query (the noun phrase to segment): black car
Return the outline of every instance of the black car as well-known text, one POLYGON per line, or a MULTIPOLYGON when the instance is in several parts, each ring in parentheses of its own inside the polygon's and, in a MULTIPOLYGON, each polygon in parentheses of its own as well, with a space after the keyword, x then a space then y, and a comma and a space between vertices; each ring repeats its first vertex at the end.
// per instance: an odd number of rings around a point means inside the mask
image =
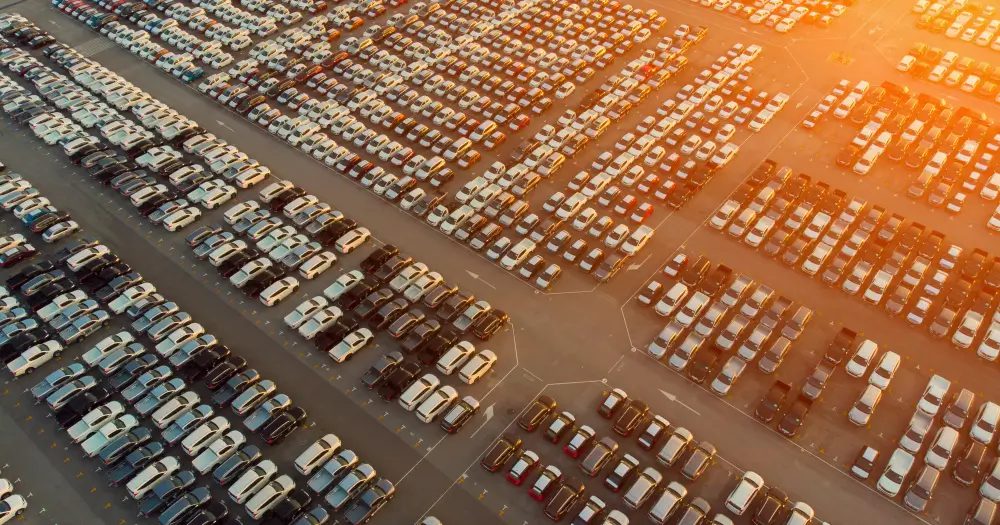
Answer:
POLYGON ((394 351, 380 357, 361 377, 361 383, 369 389, 374 389, 380 386, 383 381, 403 362, 404 357, 400 352, 394 351))
POLYGON ((351 310, 357 306, 366 296, 378 287, 380 283, 369 277, 364 280, 343 294, 335 303, 345 310, 351 310))
POLYGON ((447 331, 436 335, 420 349, 417 355, 417 359, 426 365, 431 365, 437 362, 456 342, 457 335, 447 331))
POLYGON ((474 302, 475 297, 471 294, 460 292, 453 295, 437 308, 436 313, 438 318, 445 322, 451 322, 474 302))
POLYGON ((509 320, 509 316, 502 310, 493 309, 487 312, 476 321, 472 328, 474 335, 482 340, 487 341, 500 330, 504 328, 509 320))
POLYGON ((251 298, 256 298, 266 288, 276 281, 284 277, 284 273, 275 267, 269 267, 245 284, 242 289, 247 296, 251 298))
POLYGON ((271 515, 277 523, 290 523, 299 516, 303 514, 312 501, 312 497, 309 493, 302 489, 295 489, 283 500, 276 505, 270 512, 271 515))
POLYGON ((321 332, 314 338, 314 346, 321 351, 329 351, 332 347, 338 343, 347 335, 357 329, 360 325, 360 319, 352 312, 348 312, 337 322, 332 326, 321 332))
POLYGON ((185 238, 185 242, 192 248, 196 246, 209 237, 218 234, 222 232, 222 226, 217 224, 206 226, 202 226, 191 233, 185 238))
POLYGON ((205 507, 198 510, 194 514, 190 515, 184 523, 186 525, 221 525, 229 522, 226 518, 229 514, 229 510, 225 503, 221 501, 210 501, 205 507))
POLYGON ((158 442, 153 442, 129 453, 120 461, 113 466, 108 472, 109 481, 112 486, 116 486, 125 483, 129 480, 142 469, 158 458, 163 454, 164 448, 162 444, 158 442))
POLYGON ((80 283, 85 290, 90 293, 95 293, 100 290, 119 277, 128 274, 125 268, 114 263, 80 279, 80 283))
POLYGON ((218 364, 222 361, 230 356, 231 352, 229 348, 224 345, 217 345, 197 353, 180 367, 177 371, 178 375, 188 381, 196 381, 200 379, 218 364))
POLYGON ((281 442, 296 429, 305 423, 307 416, 306 411, 300 407, 293 406, 272 418, 260 431, 261 437, 270 445, 274 445, 281 442))
POLYGON ((221 485, 226 485, 233 481, 254 464, 262 457, 262 453, 258 447, 251 445, 247 445, 226 460, 213 470, 213 478, 221 485))
POLYGON ((422 322, 411 330, 400 342, 400 348, 407 353, 412 353, 420 351, 426 345, 430 343, 441 330, 441 326, 438 321, 431 319, 422 322))
POLYGON ((409 303, 405 299, 400 297, 393 300, 383 306, 373 315, 369 319, 369 324, 378 330, 382 330, 387 328, 391 325, 406 312, 409 307, 409 303))
POLYGON ((203 382, 205 386, 211 390, 216 390, 232 377, 246 368, 247 364, 246 360, 239 356, 232 356, 224 361, 217 364, 210 370, 206 374, 203 382))
POLYGON ((110 396, 112 391, 102 385, 97 385, 89 390, 73 397, 68 403, 57 411, 55 415, 55 419, 60 426, 65 429, 73 425, 81 419, 99 404, 107 400, 110 396))
POLYGON ((248 369, 229 379, 223 386, 218 389, 212 397, 212 403, 222 407, 227 405, 241 393, 248 388, 260 380, 260 374, 254 369, 248 369))
POLYGON ((14 337, 0 346, 0 364, 7 364, 14 360, 26 350, 44 339, 35 334, 29 332, 14 337))
POLYGON ((96 292, 97 299, 102 302, 106 303, 113 300, 130 287, 142 283, 144 278, 137 272, 131 272, 117 277, 96 292))
POLYGON ((46 260, 31 265, 24 268, 19 272, 5 280, 9 289, 18 289, 30 280, 39 275, 52 271, 56 268, 53 263, 46 260))
POLYGON ((405 362, 397 367, 382 380, 379 386, 378 393, 380 397, 387 401, 392 401, 396 398, 407 388, 420 377, 423 371, 423 367, 416 363, 410 362, 405 362))
POLYGON ((153 485, 149 491, 139 502, 139 513, 147 517, 160 512, 164 509, 181 495, 185 493, 195 480, 195 474, 190 470, 181 471, 170 477, 162 479, 153 485))
POLYGON ((143 373, 158 362, 158 358, 155 354, 147 353, 133 358, 123 365, 109 380, 109 384, 113 390, 120 391, 124 389, 143 373))
POLYGON ((208 487, 198 487, 182 495, 167 507, 167 509, 160 514, 159 521, 161 525, 178 525, 185 522, 186 519, 199 508, 206 505, 211 498, 208 487))
POLYGON ((29 309, 33 311, 37 311, 49 303, 56 297, 74 289, 75 285, 72 282, 63 281, 54 283, 47 285, 32 295, 26 298, 26 303, 29 309))
POLYGON ((352 311, 363 320, 367 320, 377 313, 379 309, 392 300, 395 294, 391 288, 380 288, 366 296, 352 311))
POLYGON ((31 222, 30 228, 33 233, 40 233, 58 223, 64 222, 72 218, 68 212, 60 211, 55 211, 44 214, 38 217, 31 222))
POLYGON ((376 280, 382 283, 386 282, 393 278, 394 276, 412 263, 412 257, 398 253, 387 258, 375 271, 371 272, 376 280))
POLYGON ((394 245, 386 244, 376 250, 363 260, 360 264, 361 269, 368 274, 372 274, 384 263, 390 258, 398 254, 399 250, 394 245))

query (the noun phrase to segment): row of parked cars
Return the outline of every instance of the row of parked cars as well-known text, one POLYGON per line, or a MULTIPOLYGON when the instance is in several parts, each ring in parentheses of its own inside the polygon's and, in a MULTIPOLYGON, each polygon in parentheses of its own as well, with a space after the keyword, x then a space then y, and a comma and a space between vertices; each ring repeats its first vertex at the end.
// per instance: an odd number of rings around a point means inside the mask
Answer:
POLYGON ((1000 50, 1000 41, 997 37, 1000 21, 989 18, 995 13, 995 7, 987 5, 983 6, 974 4, 970 5, 966 2, 932 2, 928 0, 916 0, 911 12, 921 15, 916 25, 935 33, 944 33, 949 38, 956 38, 966 42, 972 42, 981 47, 989 47, 994 50, 1000 50))
POLYGON ((671 320, 648 346, 647 351, 654 358, 665 361, 669 367, 698 383, 709 381, 709 389, 719 395, 727 395, 750 363, 757 359, 757 368, 764 373, 775 373, 813 317, 812 310, 802 305, 796 305, 767 285, 757 285, 751 277, 735 273, 723 264, 713 268, 705 256, 690 262, 686 254, 677 254, 664 268, 665 284, 658 278, 647 284, 637 297, 637 302, 671 320))
POLYGON ((794 0, 787 2, 780 0, 756 1, 752 4, 725 0, 691 0, 699 5, 720 12, 724 12, 735 15, 747 20, 751 24, 773 28, 777 33, 788 33, 800 22, 825 27, 829 26, 833 20, 847 12, 847 7, 853 5, 854 0, 848 0, 841 4, 828 1, 814 0, 794 0))
MULTIPOLYGON (((754 248, 762 246, 765 253, 812 276, 820 276, 825 284, 837 286, 850 295, 859 295, 871 305, 882 306, 890 315, 903 317, 912 326, 927 326, 934 338, 950 337, 952 344, 960 348, 976 348, 980 357, 989 360, 997 358, 997 293, 1000 288, 1000 264, 983 249, 966 250, 948 242, 944 234, 857 198, 849 200, 846 193, 812 181, 804 173, 792 178, 788 168, 784 185, 776 177, 752 199, 727 201, 709 221, 710 225, 754 248)), ((763 178, 771 177, 776 165, 766 163, 757 169, 763 178)))
POLYGON ((0 478, 0 525, 11 521, 22 515, 27 508, 27 499, 19 494, 13 492, 13 483, 9 480, 5 478, 0 478))
MULTIPOLYGON (((291 405, 287 396, 276 394, 273 382, 261 379, 242 359, 229 357, 229 352, 174 305, 158 294, 136 274, 132 273, 104 247, 92 241, 74 243, 64 262, 71 271, 87 272, 80 278, 116 313, 127 311, 135 321, 133 328, 143 331, 156 345, 156 353, 169 361, 184 378, 191 379, 205 374, 218 390, 212 400, 223 405, 234 403, 237 411, 250 415, 244 423, 252 430, 259 430, 267 443, 278 443, 305 419, 305 412, 291 405), (102 288, 99 282, 111 279, 102 288)), ((184 379, 173 376, 170 366, 156 366, 157 356, 142 353, 144 347, 137 343, 128 331, 104 340, 82 356, 86 365, 100 366, 105 374, 115 374, 111 379, 112 386, 142 414, 150 414, 161 429, 175 421, 184 421, 184 426, 176 430, 176 440, 191 441, 188 453, 195 456, 196 469, 204 473, 217 466, 246 441, 238 430, 222 435, 230 427, 225 418, 210 419, 212 409, 206 405, 192 408, 200 400, 196 392, 184 391, 184 379)), ((110 393, 95 389, 92 376, 74 379, 85 371, 84 363, 56 372, 42 383, 71 382, 73 395, 87 389, 89 395, 70 407, 64 395, 55 401, 72 409, 62 413, 67 424, 74 419, 81 419, 100 401, 106 400, 110 393)), ((41 304, 43 314, 57 323, 89 307, 87 296, 71 290, 57 298, 58 308, 41 304)), ((160 520, 166 523, 179 523, 206 501, 199 492, 160 520)), ((367 519, 388 498, 384 496, 351 506, 357 522, 367 519)), ((279 489, 277 495, 268 493, 259 498, 261 507, 254 506, 251 512, 260 515, 283 498, 279 489)), ((157 457, 162 448, 147 446, 132 459, 148 462, 157 457)), ((82 440, 91 456, 100 453, 107 440, 88 440, 82 440)), ((289 522, 303 512, 307 503, 289 502, 291 514, 281 514, 289 522)), ((212 524, 223 516, 225 507, 212 506, 205 510, 212 524)), ((344 506, 368 486, 347 483, 354 490, 340 503, 344 506)), ((153 479, 143 477, 134 484, 149 488, 161 478, 158 473, 153 479)), ((135 425, 113 425, 118 435, 131 430, 135 425)), ((172 466, 150 472, 177 471, 172 466)), ((312 515, 322 517, 326 512, 319 510, 312 515)), ((250 467, 244 458, 241 466, 250 467)), ((247 493, 248 503, 255 502, 247 493)), ((38 273, 51 276, 57 272, 38 273)))
MULTIPOLYGON (((647 516, 653 523, 708 523, 711 505, 699 496, 687 501, 688 489, 680 482, 666 482, 663 475, 653 467, 642 468, 639 459, 628 453, 620 453, 619 443, 609 437, 598 439, 595 430, 588 425, 578 425, 576 417, 568 412, 558 412, 555 399, 542 395, 519 416, 518 425, 526 432, 544 429, 542 437, 550 443, 561 444, 565 436, 571 436, 562 449, 569 457, 580 460, 577 466, 589 477, 597 477, 608 465, 615 465, 603 478, 603 485, 612 492, 622 494, 622 501, 628 509, 637 510, 649 505, 647 516)), ((552 520, 559 520, 581 503, 575 522, 627 524, 629 520, 625 512, 608 509, 604 500, 595 495, 585 500, 585 486, 553 464, 543 466, 540 455, 523 447, 521 439, 513 434, 505 434, 482 456, 481 467, 494 473, 513 460, 505 478, 518 487, 536 472, 528 494, 545 503, 544 514, 552 520)), ((615 421, 612 428, 619 436, 628 437, 635 433, 638 446, 646 452, 659 448, 655 460, 664 467, 679 466, 681 475, 689 482, 696 482, 712 463, 716 455, 715 447, 706 441, 696 442, 691 432, 681 427, 674 428, 663 416, 649 414, 649 407, 640 400, 630 399, 623 390, 616 388, 604 393, 596 408, 599 416, 615 421)), ((788 507, 787 496, 778 489, 767 490, 759 476, 751 472, 737 485, 725 502, 726 509, 739 517, 753 507, 754 518, 769 523, 783 515, 804 514, 806 522, 813 517, 812 509, 801 503, 788 507), (758 491, 768 493, 756 506, 758 491)), ((710 522, 716 525, 732 525, 732 518, 717 512, 710 522)))

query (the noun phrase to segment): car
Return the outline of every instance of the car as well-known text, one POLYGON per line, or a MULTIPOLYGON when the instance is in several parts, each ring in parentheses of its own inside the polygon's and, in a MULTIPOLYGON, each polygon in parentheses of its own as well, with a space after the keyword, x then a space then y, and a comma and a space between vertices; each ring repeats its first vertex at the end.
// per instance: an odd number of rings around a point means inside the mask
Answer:
POLYGON ((557 405, 556 401, 552 398, 546 395, 541 395, 518 417, 518 425, 525 431, 532 432, 556 409, 557 405))
POLYGON ((362 463, 354 468, 345 476, 340 481, 324 498, 334 511, 338 511, 346 508, 348 504, 364 491, 373 481, 376 473, 374 468, 370 465, 366 463, 362 463))
POLYGON ((245 471, 229 488, 227 492, 228 496, 235 502, 239 504, 245 503, 257 492, 264 486, 268 484, 277 473, 277 466, 270 460, 265 459, 261 461, 245 471))

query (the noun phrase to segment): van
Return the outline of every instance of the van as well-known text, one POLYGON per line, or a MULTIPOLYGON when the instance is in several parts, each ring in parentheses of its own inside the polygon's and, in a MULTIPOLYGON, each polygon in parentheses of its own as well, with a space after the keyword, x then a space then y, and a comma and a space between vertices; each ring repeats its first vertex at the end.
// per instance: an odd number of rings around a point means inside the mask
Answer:
POLYGON ((499 265, 508 270, 512 271, 535 252, 536 243, 529 239, 522 239, 504 255, 499 265))

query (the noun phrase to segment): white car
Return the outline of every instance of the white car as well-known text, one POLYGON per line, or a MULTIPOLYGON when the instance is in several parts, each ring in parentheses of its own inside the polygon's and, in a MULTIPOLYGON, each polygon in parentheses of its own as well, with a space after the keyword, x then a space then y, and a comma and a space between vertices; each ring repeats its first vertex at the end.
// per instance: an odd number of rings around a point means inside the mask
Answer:
POLYGON ((453 387, 446 385, 436 390, 421 403, 415 412, 418 418, 425 423, 430 423, 452 405, 458 398, 458 393, 453 387))
POLYGON ((171 399, 158 408, 152 413, 151 418, 154 424, 160 429, 164 429, 186 412, 198 404, 201 399, 200 395, 192 391, 185 391, 184 393, 171 399))
POLYGON ((287 495, 294 489, 295 484, 291 477, 287 475, 281 475, 261 488, 245 505, 246 510, 252 519, 259 520, 262 516, 287 497, 287 495))
POLYGON ((336 240, 335 247, 341 254, 350 253, 362 245, 370 239, 371 235, 368 229, 360 227, 348 232, 336 240))
POLYGON ((299 288, 299 283, 297 279, 289 276, 281 279, 273 283, 262 291, 259 298, 262 304, 269 307, 277 304, 295 292, 299 288))
POLYGON ((99 453, 109 442, 117 437, 126 433, 138 426, 138 419, 134 416, 130 414, 125 414, 117 418, 104 424, 94 433, 81 443, 81 447, 84 453, 88 457, 93 457, 99 453))
POLYGON ((127 289, 118 297, 109 303, 108 307, 116 314, 120 314, 138 301, 156 292, 156 287, 150 283, 143 283, 133 286, 127 289))
POLYGON ((177 231, 191 224, 203 215, 201 210, 195 207, 191 206, 173 212, 164 218, 162 222, 163 227, 168 231, 173 232, 177 231))
POLYGON ((213 442, 196 457, 192 461, 192 465, 199 473, 204 474, 211 470, 234 454, 246 441, 246 437, 239 431, 233 430, 213 442))
POLYGON ((217 416, 211 420, 203 423, 192 431, 181 443, 184 450, 190 456, 195 456, 230 428, 230 423, 225 417, 217 416))
POLYGON ((236 273, 230 277, 230 283, 238 288, 242 288, 248 282, 268 268, 272 267, 274 263, 269 259, 265 257, 261 257, 247 263, 236 273))
POLYGON ((475 353, 475 345, 466 341, 460 341, 445 353, 437 362, 436 367, 442 374, 449 375, 463 365, 475 353))
POLYGON ((67 432, 73 443, 80 443, 88 438, 106 424, 117 418, 124 413, 124 405, 117 401, 111 401, 93 409, 77 422, 70 427, 67 432))
POLYGON ((224 219, 228 224, 233 225, 250 212, 260 209, 260 204, 253 200, 252 200, 239 203, 229 208, 224 214, 224 219))
POLYGON ((323 295, 333 301, 338 300, 345 293, 349 291, 362 281, 364 276, 359 270, 353 270, 338 277, 333 284, 324 289, 323 295))
POLYGON ((338 257, 333 253, 326 250, 311 257, 302 264, 299 268, 300 275, 305 279, 310 280, 320 275, 330 269, 336 262, 338 257))
POLYGON ((746 471, 743 475, 738 485, 733 490, 727 498, 725 504, 727 509, 737 515, 743 515, 749 507, 757 494, 764 486, 764 481, 762 477, 754 472, 750 471, 746 471))
POLYGON ((875 486, 882 493, 890 497, 894 497, 898 495, 902 488, 904 480, 915 462, 914 456, 906 451, 897 448, 893 453, 885 470, 875 486))
POLYGON ((360 328, 344 337, 341 341, 328 352, 329 356, 336 362, 341 363, 350 359, 356 353, 361 350, 370 343, 374 338, 373 332, 366 328, 360 328))
POLYGON ((13 494, 0 501, 0 524, 6 523, 14 517, 22 515, 27 507, 27 500, 19 494, 13 494))
POLYGON ((323 436, 312 444, 301 454, 296 459, 294 463, 296 469, 303 475, 309 475, 317 467, 323 464, 331 457, 338 452, 342 445, 341 439, 332 433, 323 436))
POLYGON ((137 474, 128 482, 126 486, 130 495, 136 500, 140 499, 160 480, 170 476, 180 469, 180 463, 175 456, 167 456, 149 465, 137 474))
POLYGON ((284 317, 284 323, 290 328, 297 329, 323 308, 327 307, 329 303, 325 297, 317 296, 303 302, 290 313, 284 317))
POLYGON ((303 337, 308 340, 315 338, 318 333, 331 326, 339 320, 343 314, 340 308, 336 306, 329 306, 316 313, 304 323, 298 327, 299 334, 303 337))
POLYGON ((491 350, 483 350, 468 360, 459 372, 459 378, 467 384, 473 384, 488 373, 497 360, 497 356, 491 350))
POLYGON ((129 332, 123 331, 105 338, 99 342, 92 348, 83 354, 82 359, 88 367, 93 366, 104 357, 110 353, 127 345, 135 340, 134 336, 129 332))
POLYGON ((277 473, 277 466, 270 460, 263 460, 250 468, 231 485, 228 491, 229 497, 236 503, 241 504, 245 502, 274 477, 277 473))
POLYGON ((53 359, 60 356, 63 350, 63 346, 57 340, 49 340, 44 342, 30 347, 7 365, 8 370, 16 377, 33 373, 35 369, 43 365, 53 359))

